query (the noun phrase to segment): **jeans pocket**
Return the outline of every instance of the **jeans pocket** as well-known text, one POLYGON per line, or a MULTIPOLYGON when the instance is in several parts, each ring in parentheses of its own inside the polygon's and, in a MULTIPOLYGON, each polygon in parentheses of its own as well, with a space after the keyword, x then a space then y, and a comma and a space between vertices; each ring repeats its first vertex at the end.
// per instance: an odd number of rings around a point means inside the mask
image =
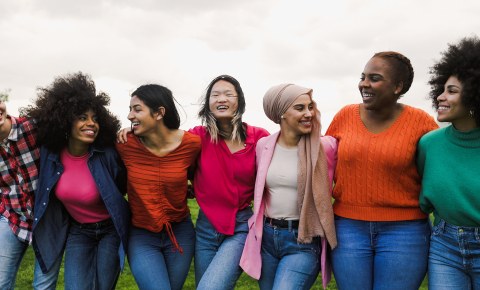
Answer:
POLYGON ((436 236, 440 235, 442 231, 442 227, 441 226, 442 222, 438 223, 437 225, 433 226, 433 228, 432 235, 436 236))

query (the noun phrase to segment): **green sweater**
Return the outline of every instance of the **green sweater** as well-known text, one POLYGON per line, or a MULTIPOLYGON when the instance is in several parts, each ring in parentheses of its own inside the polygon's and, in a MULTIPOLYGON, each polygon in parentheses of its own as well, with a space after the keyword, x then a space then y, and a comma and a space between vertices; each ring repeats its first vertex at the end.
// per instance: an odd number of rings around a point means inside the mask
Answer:
POLYGON ((480 227, 480 127, 467 132, 458 131, 452 126, 430 132, 421 138, 418 145, 417 169, 423 179, 420 197, 420 208, 426 213, 433 212, 435 219, 433 224, 437 225, 441 219, 458 226, 471 227, 480 227))

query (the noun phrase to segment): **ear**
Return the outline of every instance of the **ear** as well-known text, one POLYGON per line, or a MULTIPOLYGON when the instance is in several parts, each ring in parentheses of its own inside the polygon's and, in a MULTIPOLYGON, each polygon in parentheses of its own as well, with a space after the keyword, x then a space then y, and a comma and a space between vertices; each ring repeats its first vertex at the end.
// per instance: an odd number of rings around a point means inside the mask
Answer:
POLYGON ((165 108, 163 107, 159 107, 157 113, 158 114, 156 118, 156 120, 161 120, 165 114, 165 108))
POLYGON ((399 96, 401 91, 402 91, 403 87, 403 82, 400 81, 395 87, 395 89, 394 93, 399 96))

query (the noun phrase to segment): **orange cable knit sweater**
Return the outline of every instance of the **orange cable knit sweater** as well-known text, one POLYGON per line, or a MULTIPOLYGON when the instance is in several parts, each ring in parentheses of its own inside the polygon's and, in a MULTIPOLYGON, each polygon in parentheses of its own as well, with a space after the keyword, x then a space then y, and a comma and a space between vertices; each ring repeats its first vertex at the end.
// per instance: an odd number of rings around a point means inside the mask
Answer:
POLYGON ((346 105, 337 113, 325 134, 334 137, 339 140, 338 153, 338 161, 334 179, 335 187, 333 192, 334 202, 334 213, 340 216, 353 219, 369 221, 394 221, 420 219, 428 216, 419 209, 419 195, 421 187, 421 179, 417 172, 416 163, 416 149, 419 139, 428 132, 438 128, 438 126, 432 117, 422 110, 407 105, 401 115, 393 125, 383 132, 375 134, 368 131, 361 120, 359 112, 359 104, 346 105))

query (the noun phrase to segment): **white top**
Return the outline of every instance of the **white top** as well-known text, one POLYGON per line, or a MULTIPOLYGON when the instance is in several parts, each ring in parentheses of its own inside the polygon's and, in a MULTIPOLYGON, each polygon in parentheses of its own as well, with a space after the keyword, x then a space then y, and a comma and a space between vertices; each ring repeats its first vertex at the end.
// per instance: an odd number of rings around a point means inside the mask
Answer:
POLYGON ((265 197, 265 215, 271 218, 278 219, 295 220, 299 220, 298 192, 297 183, 298 149, 286 149, 281 147, 277 142, 272 159, 267 172, 265 187, 268 189, 265 197))

